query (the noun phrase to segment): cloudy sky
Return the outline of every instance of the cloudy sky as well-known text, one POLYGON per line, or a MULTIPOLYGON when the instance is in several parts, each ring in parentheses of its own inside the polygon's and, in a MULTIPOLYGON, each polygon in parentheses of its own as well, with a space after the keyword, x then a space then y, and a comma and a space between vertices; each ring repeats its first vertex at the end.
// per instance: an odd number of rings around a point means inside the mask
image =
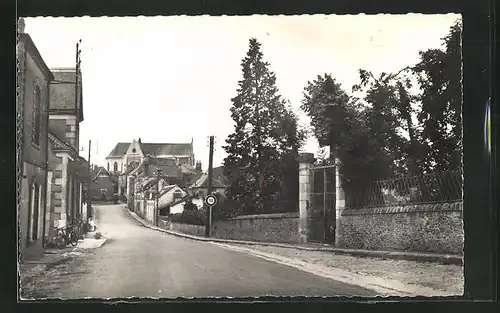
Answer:
MULTIPOLYGON (((328 15, 213 17, 208 16, 136 17, 26 18, 26 28, 49 67, 74 67, 76 41, 82 38, 82 64, 84 96, 84 121, 81 125, 81 155, 88 158, 88 141, 92 139, 92 161, 103 166, 105 158, 119 141, 129 142, 140 137, 143 142, 190 142, 193 137, 196 159, 201 160, 206 170, 208 159, 208 135, 216 136, 215 143, 214 166, 221 165, 225 156, 222 146, 233 127, 229 109, 242 75, 240 63, 247 51, 249 39, 253 37, 261 42, 264 56, 277 76, 277 84, 281 94, 290 100, 298 113, 304 87, 308 81, 323 73, 330 73, 349 91, 358 80, 358 69, 363 68, 377 73, 395 71, 418 62, 418 51, 441 46, 441 39, 460 16, 452 14, 444 15, 328 15)), ((318 148, 315 138, 310 138, 303 150, 315 153, 318 148)), ((301 123, 308 124, 308 118, 301 116, 301 123)))

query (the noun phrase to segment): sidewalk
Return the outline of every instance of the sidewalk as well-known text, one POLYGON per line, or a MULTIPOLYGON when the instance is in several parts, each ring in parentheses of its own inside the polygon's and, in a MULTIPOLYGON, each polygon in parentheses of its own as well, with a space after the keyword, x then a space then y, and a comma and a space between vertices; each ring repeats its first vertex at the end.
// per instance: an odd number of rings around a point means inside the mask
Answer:
POLYGON ((51 248, 46 249, 42 257, 35 260, 26 260, 25 262, 18 265, 18 271, 20 278, 20 286, 25 286, 31 283, 35 279, 39 277, 51 269, 61 264, 69 262, 74 258, 83 255, 84 250, 99 248, 108 240, 105 238, 97 239, 91 238, 90 234, 83 240, 80 239, 76 247, 69 246, 63 249, 51 248))
MULTIPOLYGON (((405 259, 400 259, 407 256, 403 253, 391 253, 380 251, 353 251, 342 249, 336 249, 317 244, 307 246, 240 241, 201 237, 184 234, 149 225, 134 213, 127 210, 131 216, 144 226, 173 235, 190 239, 209 242, 223 248, 242 252, 274 262, 289 266, 320 276, 351 284, 358 285, 377 291, 381 296, 441 296, 462 295, 464 282, 462 265, 453 264, 442 264, 434 262, 417 262, 419 254, 413 254, 405 259)), ((419 259, 426 261, 438 259, 433 255, 424 255, 419 259)), ((440 256, 441 260, 447 260, 445 256, 440 256)))

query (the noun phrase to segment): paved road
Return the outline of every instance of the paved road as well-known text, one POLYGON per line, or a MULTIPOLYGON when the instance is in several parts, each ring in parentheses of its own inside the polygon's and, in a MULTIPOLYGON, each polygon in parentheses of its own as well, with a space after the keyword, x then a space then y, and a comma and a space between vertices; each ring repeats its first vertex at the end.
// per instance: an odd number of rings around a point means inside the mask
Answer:
POLYGON ((57 268, 42 281, 38 282, 36 296, 65 299, 90 297, 94 298, 137 297, 169 298, 182 297, 254 297, 270 295, 279 296, 337 296, 341 295, 354 296, 373 296, 377 294, 369 290, 320 277, 283 265, 271 262, 239 252, 228 250, 209 243, 199 242, 170 235, 149 229, 141 225, 130 216, 121 205, 96 206, 97 219, 100 225, 98 229, 110 239, 104 246, 57 268))

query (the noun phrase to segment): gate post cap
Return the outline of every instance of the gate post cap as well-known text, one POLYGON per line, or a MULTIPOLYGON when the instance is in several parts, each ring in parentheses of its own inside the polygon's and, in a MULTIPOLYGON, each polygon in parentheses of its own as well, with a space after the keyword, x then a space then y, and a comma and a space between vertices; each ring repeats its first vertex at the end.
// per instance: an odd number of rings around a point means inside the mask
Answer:
POLYGON ((300 153, 298 159, 299 163, 311 163, 311 164, 315 162, 314 154, 312 153, 300 153))

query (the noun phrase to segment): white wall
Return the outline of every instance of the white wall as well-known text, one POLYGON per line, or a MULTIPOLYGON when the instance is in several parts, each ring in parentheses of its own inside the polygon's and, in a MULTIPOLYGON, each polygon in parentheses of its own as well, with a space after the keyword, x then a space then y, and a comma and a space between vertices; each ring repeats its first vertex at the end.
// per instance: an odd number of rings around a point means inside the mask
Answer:
POLYGON ((107 161, 107 165, 106 169, 110 168, 109 169, 110 172, 113 172, 114 168, 114 163, 116 162, 118 165, 118 172, 120 172, 123 170, 124 170, 123 158, 122 157, 118 157, 116 158, 107 158, 106 161, 107 161))
POLYGON ((187 192, 186 192, 179 187, 177 185, 176 187, 172 189, 160 197, 158 201, 160 206, 168 204, 173 202, 175 200, 173 199, 175 191, 177 191, 177 190, 181 192, 181 197, 183 197, 187 195, 187 192))

